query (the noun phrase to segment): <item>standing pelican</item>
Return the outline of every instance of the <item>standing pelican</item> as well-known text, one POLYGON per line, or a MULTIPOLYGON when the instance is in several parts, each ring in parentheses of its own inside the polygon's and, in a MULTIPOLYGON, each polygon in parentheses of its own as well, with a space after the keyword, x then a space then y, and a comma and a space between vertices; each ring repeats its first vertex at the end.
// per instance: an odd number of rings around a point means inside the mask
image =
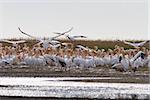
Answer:
POLYGON ((130 61, 131 66, 134 72, 138 69, 136 68, 139 68, 141 66, 142 67, 144 65, 145 53, 141 51, 139 51, 130 61))

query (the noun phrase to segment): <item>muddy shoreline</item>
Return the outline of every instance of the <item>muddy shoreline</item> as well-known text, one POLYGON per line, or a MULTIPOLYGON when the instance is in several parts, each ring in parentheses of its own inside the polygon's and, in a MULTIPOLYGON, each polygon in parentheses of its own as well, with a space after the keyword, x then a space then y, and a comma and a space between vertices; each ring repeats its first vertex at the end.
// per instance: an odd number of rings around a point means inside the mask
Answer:
MULTIPOLYGON (((140 71, 132 72, 133 71, 126 72, 122 72, 116 71, 107 67, 103 67, 89 68, 60 68, 53 66, 5 66, 0 68, 0 77, 119 77, 122 79, 115 79, 107 80, 109 79, 93 80, 84 80, 85 82, 101 82, 116 83, 149 83, 150 81, 149 75, 149 70, 144 68, 139 70, 140 71)), ((83 80, 79 80, 79 81, 83 81, 83 80)))
MULTIPOLYGON (((10 96, 11 97, 3 96, 3 97, 0 97, 1 100, 108 100, 108 99, 105 99, 103 98, 103 99, 97 99, 97 98, 89 99, 89 98, 56 98, 56 97, 42 97, 40 98, 40 97, 21 97, 21 96, 10 96)), ((133 96, 133 98, 132 99, 128 99, 129 100, 137 99, 136 96, 133 96)), ((121 98, 116 100, 128 100, 124 98, 121 98)), ((148 100, 147 98, 146 100, 148 100)), ((109 100, 111 100, 109 99, 109 100)))

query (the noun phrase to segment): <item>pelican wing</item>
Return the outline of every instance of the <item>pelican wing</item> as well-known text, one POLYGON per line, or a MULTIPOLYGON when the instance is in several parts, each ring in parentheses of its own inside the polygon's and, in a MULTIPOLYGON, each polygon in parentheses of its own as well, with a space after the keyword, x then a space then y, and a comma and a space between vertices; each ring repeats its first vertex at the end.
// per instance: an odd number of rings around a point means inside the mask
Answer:
POLYGON ((27 42, 23 40, 17 41, 11 41, 7 40, 3 40, 1 41, 13 44, 17 44, 27 42))
POLYGON ((134 47, 138 47, 135 43, 131 43, 126 41, 124 41, 124 43, 130 45, 134 47))
POLYGON ((142 46, 146 43, 148 42, 146 41, 142 41, 144 42, 136 43, 137 46, 142 46))
POLYGON ((73 38, 88 38, 85 36, 73 36, 73 38))
POLYGON ((55 34, 59 34, 51 39, 53 39, 57 38, 63 35, 72 31, 73 27, 72 28, 67 31, 66 31, 62 33, 56 32, 52 32, 55 34))
POLYGON ((37 39, 35 37, 28 34, 24 32, 19 28, 21 27, 18 27, 19 31, 23 34, 32 38, 37 39))
POLYGON ((134 46, 132 45, 134 44, 126 41, 122 41, 126 44, 134 46))
POLYGON ((69 41, 74 41, 75 39, 74 38, 69 36, 70 35, 66 35, 67 39, 71 40, 69 41))
POLYGON ((18 43, 16 44, 27 42, 23 40, 19 40, 21 41, 13 41, 16 43, 18 43))
POLYGON ((15 42, 7 40, 2 40, 2 42, 10 43, 13 44, 15 42))
POLYGON ((76 48, 80 48, 84 50, 89 50, 87 48, 81 45, 77 45, 76 48))
POLYGON ((52 32, 55 34, 60 35, 61 33, 56 32, 52 32))
POLYGON ((62 33, 63 34, 65 34, 71 32, 73 29, 73 27, 71 28, 67 31, 62 33))
POLYGON ((135 47, 143 46, 147 41, 142 42, 138 43, 132 43, 125 41, 124 42, 124 43, 135 47))
POLYGON ((48 42, 53 45, 60 44, 62 42, 55 40, 50 41, 48 42))
POLYGON ((58 44, 53 45, 55 44, 51 44, 49 45, 53 48, 57 48, 61 46, 62 45, 58 44))

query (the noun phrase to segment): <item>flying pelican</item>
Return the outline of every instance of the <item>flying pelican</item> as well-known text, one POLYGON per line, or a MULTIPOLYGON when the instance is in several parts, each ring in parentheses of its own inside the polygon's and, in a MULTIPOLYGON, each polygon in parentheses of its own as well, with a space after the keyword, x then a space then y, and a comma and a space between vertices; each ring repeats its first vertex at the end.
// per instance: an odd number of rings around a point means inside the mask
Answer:
POLYGON ((3 40, 1 41, 6 42, 12 44, 13 47, 17 47, 18 45, 19 44, 27 42, 23 40, 15 41, 3 40))
POLYGON ((53 32, 54 34, 58 34, 58 37, 60 34, 60 36, 70 32, 74 29, 73 28, 72 26, 69 30, 61 33, 62 32, 53 32))
POLYGON ((81 45, 78 45, 75 47, 83 50, 87 50, 87 51, 91 49, 85 47, 81 45))
POLYGON ((148 42, 149 41, 145 41, 138 43, 133 43, 125 41, 124 42, 124 43, 132 46, 136 48, 143 46, 144 44, 148 42))
POLYGON ((34 39, 38 40, 38 44, 43 44, 41 45, 45 48, 48 48, 50 43, 53 44, 57 42, 58 44, 59 41, 55 39, 71 31, 72 29, 72 28, 69 30, 65 32, 61 33, 56 36, 46 39, 39 39, 24 32, 18 27, 19 31, 23 34, 28 36, 34 39))
MULTIPOLYGON (((75 41, 75 39, 80 38, 87 38, 87 37, 82 35, 76 36, 65 35, 67 38, 68 39, 71 41, 75 41)), ((54 33, 59 35, 63 33, 53 32, 54 33)), ((73 28, 73 27, 67 32, 67 33, 71 31, 73 28)))
POLYGON ((87 50, 85 51, 91 52, 93 49, 88 48, 90 47, 85 47, 81 45, 77 45, 76 48, 79 48, 81 50, 87 50))
POLYGON ((61 44, 61 42, 57 40, 53 40, 49 42, 52 46, 53 45, 61 44))
POLYGON ((71 41, 75 41, 75 39, 80 38, 87 38, 87 37, 82 35, 78 36, 72 36, 66 35, 67 38, 71 41))
POLYGON ((57 48, 61 46, 61 44, 55 44, 57 45, 50 44, 50 47, 55 48, 57 48))
MULTIPOLYGON (((87 37, 82 35, 76 36, 65 35, 67 38, 68 39, 71 41, 74 41, 78 38, 87 38, 87 37)), ((60 35, 62 33, 56 33, 54 34, 59 34, 60 35)))
POLYGON ((61 43, 61 46, 65 48, 65 49, 71 47, 72 49, 73 45, 72 43, 61 43))

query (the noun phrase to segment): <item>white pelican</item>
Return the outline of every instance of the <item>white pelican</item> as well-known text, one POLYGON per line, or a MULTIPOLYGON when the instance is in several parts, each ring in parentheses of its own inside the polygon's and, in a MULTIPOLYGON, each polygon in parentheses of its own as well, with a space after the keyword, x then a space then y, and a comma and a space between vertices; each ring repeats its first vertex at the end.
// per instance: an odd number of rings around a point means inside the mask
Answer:
POLYGON ((55 58, 56 65, 57 67, 61 66, 62 67, 66 67, 66 63, 63 57, 57 56, 55 58))
POLYGON ((67 38, 71 41, 75 41, 75 39, 80 38, 87 38, 87 37, 82 35, 78 36, 74 36, 66 35, 67 38))
MULTIPOLYGON (((71 41, 75 41, 75 39, 80 38, 87 38, 87 37, 82 35, 76 36, 65 35, 67 38, 68 39, 71 41)), ((61 35, 62 33, 55 32, 53 33, 61 35)), ((71 31, 73 28, 73 27, 68 31, 67 32, 67 33, 71 31)))
POLYGON ((16 56, 14 55, 9 54, 4 56, 3 55, 3 60, 1 61, 6 62, 4 63, 10 65, 14 64, 15 60, 16 60, 16 56))
POLYGON ((65 55, 64 58, 65 64, 66 62, 66 67, 75 67, 77 65, 73 62, 74 58, 72 56, 68 57, 65 55))
POLYGON ((144 52, 140 51, 130 60, 131 67, 132 67, 134 71, 138 68, 144 66, 145 62, 145 56, 144 52))
POLYGON ((135 72, 137 68, 141 66, 142 67, 143 66, 145 61, 144 62, 145 58, 144 60, 145 56, 144 52, 140 51, 132 58, 131 57, 130 63, 131 67, 132 67, 134 72, 135 72))
POLYGON ((57 45, 50 44, 50 48, 51 47, 54 49, 58 48, 62 45, 60 44, 55 44, 57 45))
POLYGON ((53 32, 54 34, 58 34, 58 37, 63 35, 72 31, 73 27, 71 28, 67 31, 60 33, 62 32, 53 32))
POLYGON ((15 41, 3 40, 1 41, 6 42, 12 44, 13 47, 17 47, 18 45, 19 44, 27 42, 23 40, 15 41))
MULTIPOLYGON (((122 58, 118 56, 120 55, 115 54, 117 55, 112 55, 111 61, 111 65, 113 65, 119 63, 119 58, 122 58)), ((121 62, 121 59, 120 60, 121 62)))
POLYGON ((5 62, 3 60, 3 56, 1 52, 0 55, 0 66, 5 66, 5 62))
POLYGON ((145 41, 138 43, 133 43, 125 41, 124 42, 124 43, 132 46, 136 48, 143 46, 144 44, 148 42, 149 41, 145 41))
POLYGON ((127 71, 129 69, 130 63, 128 56, 126 55, 122 56, 124 55, 120 55, 119 58, 119 62, 113 65, 112 68, 113 68, 120 71, 127 71))
POLYGON ((38 44, 43 44, 41 45, 45 48, 48 48, 49 47, 49 43, 52 43, 50 44, 55 43, 60 41, 54 40, 57 38, 71 31, 72 29, 69 30, 65 32, 61 33, 56 36, 46 39, 41 39, 40 37, 40 39, 30 35, 24 32, 19 28, 18 28, 21 33, 30 37, 36 40, 38 40, 38 44))
POLYGON ((46 61, 47 65, 53 66, 56 65, 55 62, 56 64, 55 60, 55 56, 54 55, 46 54, 45 53, 44 57, 46 61))
POLYGON ((93 51, 89 48, 85 47, 81 45, 77 45, 76 48, 78 48, 82 50, 93 51))
POLYGON ((103 58, 99 57, 95 57, 94 59, 96 67, 97 66, 104 66, 104 62, 103 58))
POLYGON ((150 68, 150 54, 147 58, 148 68, 150 68))
POLYGON ((108 66, 111 65, 111 56, 107 54, 103 57, 104 64, 108 66))
POLYGON ((85 60, 86 61, 85 66, 85 67, 90 68, 96 67, 95 61, 94 58, 87 57, 85 60))

